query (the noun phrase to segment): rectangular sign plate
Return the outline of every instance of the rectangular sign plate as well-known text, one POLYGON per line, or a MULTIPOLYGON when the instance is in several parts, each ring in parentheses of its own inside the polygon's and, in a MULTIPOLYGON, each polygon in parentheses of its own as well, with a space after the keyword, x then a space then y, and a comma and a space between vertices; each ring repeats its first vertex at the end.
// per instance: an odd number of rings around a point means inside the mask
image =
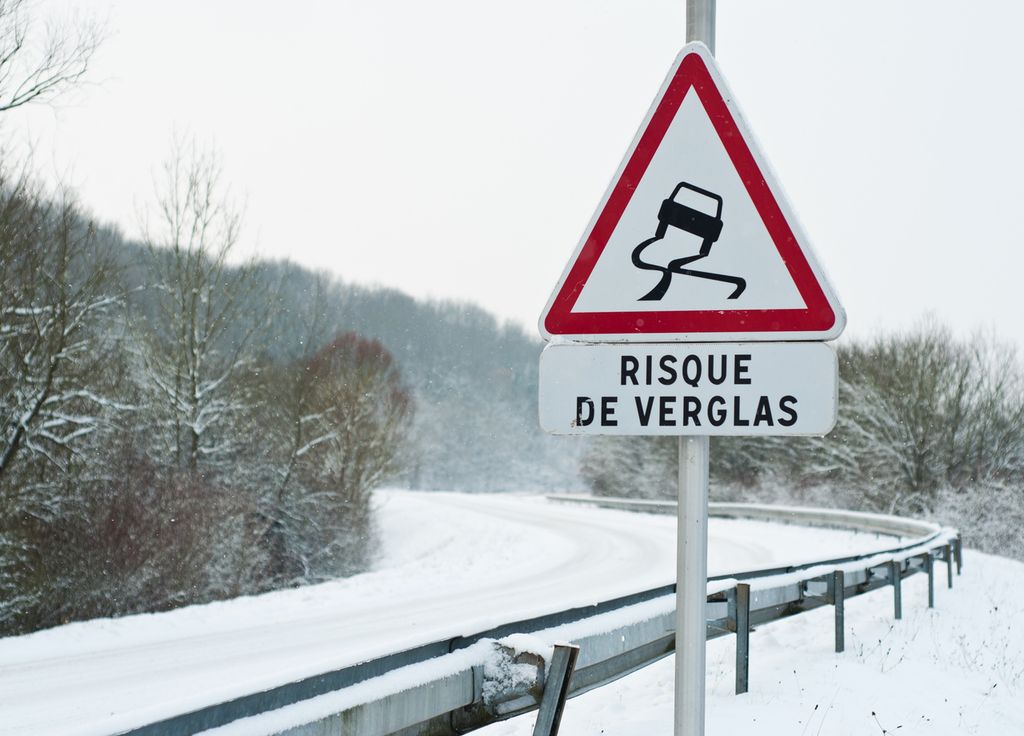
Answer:
POLYGON ((572 435, 825 435, 836 422, 838 377, 836 353, 829 344, 817 342, 780 343, 592 344, 554 343, 544 348, 540 361, 539 411, 541 428, 550 433, 572 435))

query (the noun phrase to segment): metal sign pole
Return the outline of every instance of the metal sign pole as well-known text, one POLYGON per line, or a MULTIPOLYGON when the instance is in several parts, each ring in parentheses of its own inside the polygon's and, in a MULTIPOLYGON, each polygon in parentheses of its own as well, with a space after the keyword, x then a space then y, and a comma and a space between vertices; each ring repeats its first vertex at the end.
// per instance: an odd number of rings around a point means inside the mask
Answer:
POLYGON ((706 619, 708 490, 709 472, 709 436, 679 437, 679 468, 677 550, 676 651, 674 736, 703 736, 705 717, 706 619))
POLYGON ((705 44, 714 55, 715 48, 715 28, 716 0, 686 0, 686 25, 687 33, 686 38, 687 42, 699 41, 705 44))
MULTIPOLYGON (((706 634, 707 536, 709 481, 709 436, 679 437, 679 475, 678 494, 675 705, 674 736, 703 736, 705 723, 706 634)), ((715 44, 715 0, 686 0, 687 42, 702 41, 714 54, 715 44)))

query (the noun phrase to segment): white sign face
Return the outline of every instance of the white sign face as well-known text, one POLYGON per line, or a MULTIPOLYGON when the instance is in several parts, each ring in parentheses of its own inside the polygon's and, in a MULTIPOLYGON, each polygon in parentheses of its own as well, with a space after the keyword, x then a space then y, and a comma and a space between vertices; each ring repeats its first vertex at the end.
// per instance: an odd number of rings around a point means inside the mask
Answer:
POLYGON ((699 97, 694 93, 685 96, 660 146, 631 197, 574 306, 572 311, 595 312, 734 310, 801 310, 807 308, 745 185, 732 162, 699 97), (680 258, 698 255, 709 235, 715 236, 704 256, 667 272, 662 269, 680 258), (664 280, 667 287, 659 299, 648 295, 664 280), (707 216, 707 220, 690 215, 691 210, 707 216))
POLYGON ((836 422, 838 377, 836 353, 828 343, 795 342, 791 343, 591 344, 558 343, 546 346, 540 360, 539 412, 542 429, 555 434, 588 435, 825 435, 836 422))
POLYGON ((706 46, 691 43, 681 52, 547 306, 539 324, 543 336, 606 341, 819 340, 836 338, 845 326, 845 315, 768 165, 758 149, 706 46))

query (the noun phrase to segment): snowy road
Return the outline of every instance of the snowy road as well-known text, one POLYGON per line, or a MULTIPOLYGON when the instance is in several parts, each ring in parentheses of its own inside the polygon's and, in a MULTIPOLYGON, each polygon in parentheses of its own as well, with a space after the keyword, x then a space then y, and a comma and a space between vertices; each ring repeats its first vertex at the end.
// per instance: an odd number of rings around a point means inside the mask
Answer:
MULTIPOLYGON (((107 734, 436 639, 473 633, 512 620, 595 602, 671 582, 674 576, 675 524, 671 517, 556 505, 535 497, 396 492, 379 494, 383 550, 376 570, 343 581, 158 614, 74 624, 23 637, 0 639, 0 734, 74 734, 79 736, 107 734)), ((713 520, 709 529, 711 575, 874 549, 891 541, 870 536, 735 520, 713 520)))

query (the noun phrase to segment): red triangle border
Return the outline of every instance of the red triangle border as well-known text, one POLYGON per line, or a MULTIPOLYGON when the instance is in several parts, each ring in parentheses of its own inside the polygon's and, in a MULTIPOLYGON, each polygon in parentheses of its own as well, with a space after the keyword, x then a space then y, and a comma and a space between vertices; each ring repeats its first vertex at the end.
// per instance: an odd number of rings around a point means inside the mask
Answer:
POLYGON ((836 314, 720 91, 700 54, 694 51, 684 55, 647 125, 544 318, 543 325, 550 335, 576 335, 724 333, 827 332, 835 326, 836 314), (807 307, 802 309, 713 310, 685 310, 658 312, 571 312, 573 307, 683 101, 691 89, 698 95, 807 307))

